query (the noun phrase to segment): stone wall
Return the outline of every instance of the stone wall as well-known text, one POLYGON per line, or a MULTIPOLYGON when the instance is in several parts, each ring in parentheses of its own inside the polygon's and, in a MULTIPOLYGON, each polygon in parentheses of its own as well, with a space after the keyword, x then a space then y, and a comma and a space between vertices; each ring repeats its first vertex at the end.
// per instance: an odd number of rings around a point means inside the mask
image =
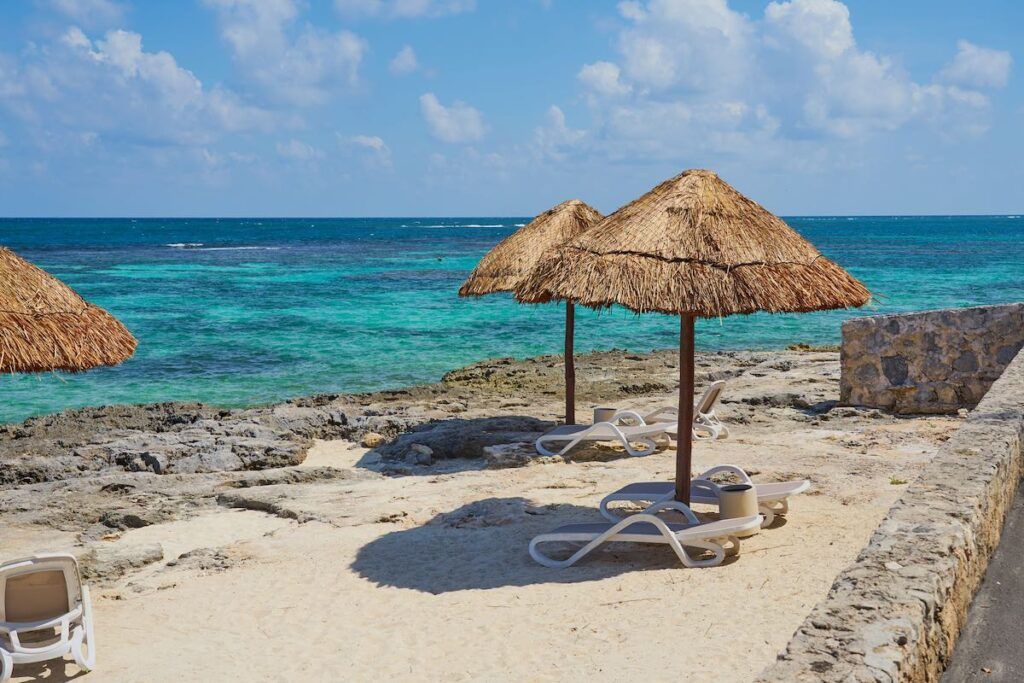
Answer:
POLYGON ((838 576, 828 596, 813 609, 776 662, 759 675, 759 683, 902 681, 937 681, 950 656, 971 601, 983 577, 991 555, 997 545, 1005 517, 1021 478, 1024 458, 1024 353, 1019 353, 955 434, 944 444, 919 477, 891 509, 855 562, 838 576))
POLYGON ((841 401, 847 404, 877 407, 901 413, 945 413, 975 406, 995 380, 1024 345, 1024 303, 1010 304, 851 319, 842 325, 841 370, 841 401))

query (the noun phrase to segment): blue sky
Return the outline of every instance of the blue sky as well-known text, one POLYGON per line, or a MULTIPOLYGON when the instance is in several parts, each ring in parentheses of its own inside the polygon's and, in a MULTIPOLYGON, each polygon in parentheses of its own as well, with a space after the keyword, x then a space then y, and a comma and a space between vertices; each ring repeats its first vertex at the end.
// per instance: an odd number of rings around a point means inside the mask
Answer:
POLYGON ((607 212, 687 167, 710 167, 742 191, 780 214, 1024 213, 1024 101, 1018 64, 1024 31, 1024 4, 1015 0, 962 1, 688 0, 25 0, 0 4, 0 214, 12 216, 215 216, 532 215, 573 196, 607 212))

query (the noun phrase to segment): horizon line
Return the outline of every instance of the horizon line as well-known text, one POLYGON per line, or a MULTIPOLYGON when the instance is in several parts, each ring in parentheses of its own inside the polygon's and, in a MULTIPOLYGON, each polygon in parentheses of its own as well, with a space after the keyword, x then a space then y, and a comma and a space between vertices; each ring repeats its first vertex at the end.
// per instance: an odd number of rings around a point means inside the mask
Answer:
MULTIPOLYGON (((247 219, 278 220, 352 220, 385 219, 403 220, 414 219, 471 219, 494 218, 515 219, 524 218, 529 219, 537 216, 526 214, 471 214, 463 215, 421 214, 419 215, 366 215, 362 216, 322 215, 189 215, 168 216, 94 215, 60 216, 0 216, 1 221, 16 220, 243 220, 247 219)), ((783 218, 944 218, 969 217, 1012 218, 1024 216, 1024 210, 1013 213, 953 213, 931 214, 909 213, 873 214, 775 214, 783 218)))

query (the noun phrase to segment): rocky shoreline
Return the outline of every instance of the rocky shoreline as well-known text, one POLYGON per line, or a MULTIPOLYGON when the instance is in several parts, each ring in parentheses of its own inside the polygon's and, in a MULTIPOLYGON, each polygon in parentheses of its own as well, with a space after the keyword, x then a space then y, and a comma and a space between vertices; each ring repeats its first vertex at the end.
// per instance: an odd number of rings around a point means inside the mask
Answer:
MULTIPOLYGON (((621 450, 599 446, 577 449, 567 458, 538 458, 530 445, 536 436, 562 419, 562 368, 559 356, 545 356, 523 360, 493 359, 448 372, 439 383, 364 394, 314 396, 252 409, 223 409, 189 402, 89 408, 29 419, 21 424, 0 427, 0 519, 12 529, 47 529, 73 535, 93 576, 118 577, 135 561, 119 557, 96 560, 93 551, 106 552, 100 541, 130 530, 187 519, 219 508, 241 507, 299 521, 331 517, 280 504, 279 497, 306 485, 425 474, 444 475, 470 470, 554 462, 579 462, 622 459, 621 450), (355 468, 318 467, 305 462, 315 442, 342 443, 359 455, 355 468)), ((902 419, 871 409, 838 406, 838 353, 813 350, 710 352, 697 356, 697 387, 718 379, 730 380, 722 407, 731 424, 772 433, 828 423, 829 429, 849 435, 897 424, 902 419)), ((675 349, 641 354, 617 350, 580 355, 578 359, 578 415, 585 420, 594 405, 637 406, 674 400, 677 373, 675 349)), ((867 453, 879 437, 851 438, 841 440, 841 447, 867 453)))
MULTIPOLYGON (((184 474, 262 470, 300 464, 314 439, 349 439, 376 449, 383 461, 428 464, 426 460, 483 457, 482 447, 530 438, 551 426, 561 415, 527 416, 533 406, 556 400, 562 391, 561 358, 555 355, 520 360, 507 358, 488 360, 449 372, 438 383, 364 394, 311 396, 268 406, 244 409, 224 409, 197 403, 168 403, 87 408, 27 419, 24 423, 0 426, 0 487, 129 472, 184 474), (430 450, 419 449, 420 458, 407 458, 417 442, 430 450)), ((586 419, 589 405, 666 393, 676 387, 675 350, 640 354, 615 350, 581 355, 578 359, 580 417, 586 419)), ((820 385, 837 379, 837 353, 813 351, 745 351, 700 354, 697 364, 697 383, 732 378, 744 373, 764 374, 806 371, 808 385, 820 385)), ((780 392, 744 399, 750 405, 764 404, 825 414, 835 405, 835 396, 819 387, 802 393, 780 392)))

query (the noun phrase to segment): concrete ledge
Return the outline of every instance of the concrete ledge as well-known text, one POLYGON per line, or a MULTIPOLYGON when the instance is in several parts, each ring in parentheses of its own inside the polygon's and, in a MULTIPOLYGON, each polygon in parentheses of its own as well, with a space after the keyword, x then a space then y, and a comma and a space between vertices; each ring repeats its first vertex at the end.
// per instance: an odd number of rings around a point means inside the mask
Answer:
POLYGON ((968 609, 1000 537, 1003 522, 1021 478, 1024 459, 1024 353, 1019 353, 955 434, 942 447, 918 479, 893 506, 855 562, 839 575, 827 597, 814 608, 777 661, 758 676, 758 682, 826 681, 848 683, 874 681, 936 681, 945 667, 968 609))

